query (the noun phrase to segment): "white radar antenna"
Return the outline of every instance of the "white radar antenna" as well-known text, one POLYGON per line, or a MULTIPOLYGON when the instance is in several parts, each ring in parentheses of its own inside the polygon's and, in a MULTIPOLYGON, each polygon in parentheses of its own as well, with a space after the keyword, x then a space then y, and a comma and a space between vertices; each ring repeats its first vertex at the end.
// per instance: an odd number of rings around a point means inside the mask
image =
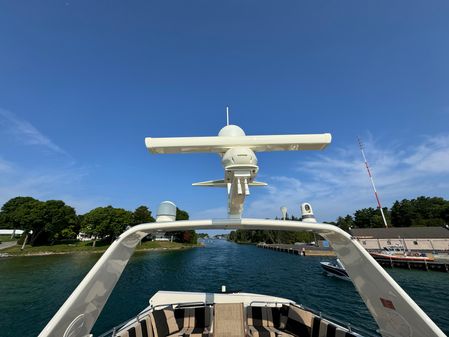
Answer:
MULTIPOLYGON (((266 183, 255 181, 259 169, 255 152, 280 151, 319 150, 324 149, 331 141, 331 133, 319 134, 262 135, 252 136, 247 136, 240 126, 228 124, 219 131, 218 136, 202 137, 186 137, 156 138, 146 137, 145 142, 146 146, 150 152, 157 154, 212 152, 219 154, 224 171, 224 179, 199 182, 193 184, 194 186, 223 187, 227 189, 228 199, 228 213, 230 218, 241 218, 245 197, 250 194, 249 186, 266 186, 266 183)), ((227 106, 227 123, 229 123, 229 110, 227 106)))
POLYGON ((364 161, 371 183, 371 184, 373 188, 378 207, 381 213, 384 224, 387 229, 389 227, 388 226, 383 210, 374 181, 374 180, 369 167, 364 151, 364 147, 359 137, 357 137, 359 145, 364 161))

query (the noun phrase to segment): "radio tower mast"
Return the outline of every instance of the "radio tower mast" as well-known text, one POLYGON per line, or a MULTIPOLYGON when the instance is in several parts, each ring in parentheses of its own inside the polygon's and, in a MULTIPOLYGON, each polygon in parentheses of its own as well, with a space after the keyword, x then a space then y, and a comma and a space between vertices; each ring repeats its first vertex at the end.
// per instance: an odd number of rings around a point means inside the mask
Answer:
POLYGON ((388 228, 388 226, 380 201, 375 185, 373 177, 370 171, 370 169, 364 152, 364 148, 360 138, 357 137, 360 148, 364 161, 370 180, 374 191, 375 197, 377 201, 378 207, 380 210, 385 227, 388 228))

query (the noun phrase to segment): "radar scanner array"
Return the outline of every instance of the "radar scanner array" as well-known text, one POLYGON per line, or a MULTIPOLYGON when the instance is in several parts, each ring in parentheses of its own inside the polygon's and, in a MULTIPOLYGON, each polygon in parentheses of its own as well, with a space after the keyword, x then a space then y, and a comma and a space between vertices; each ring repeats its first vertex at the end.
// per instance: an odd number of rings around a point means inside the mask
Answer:
POLYGON ((227 125, 220 130, 218 136, 202 137, 195 137, 145 138, 145 145, 151 153, 158 154, 191 153, 211 152, 216 153, 221 157, 221 161, 224 171, 224 179, 205 181, 192 184, 195 186, 222 187, 227 189, 228 199, 228 214, 230 218, 240 218, 242 213, 245 199, 250 193, 250 187, 261 186, 266 186, 266 183, 255 181, 259 168, 255 152, 282 151, 321 150, 331 143, 331 133, 319 134, 260 135, 248 136, 238 125, 227 125))

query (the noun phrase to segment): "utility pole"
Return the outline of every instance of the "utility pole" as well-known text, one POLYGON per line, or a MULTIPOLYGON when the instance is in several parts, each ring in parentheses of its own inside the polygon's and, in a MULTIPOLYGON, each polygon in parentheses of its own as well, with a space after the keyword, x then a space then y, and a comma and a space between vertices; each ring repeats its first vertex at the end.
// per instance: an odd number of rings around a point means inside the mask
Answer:
POLYGON ((379 197, 375 185, 374 180, 369 167, 364 151, 364 147, 362 142, 361 142, 360 138, 357 138, 358 140, 359 145, 364 161, 371 183, 372 186, 374 191, 375 197, 377 201, 378 207, 380 210, 385 227, 388 228, 388 226, 379 197))

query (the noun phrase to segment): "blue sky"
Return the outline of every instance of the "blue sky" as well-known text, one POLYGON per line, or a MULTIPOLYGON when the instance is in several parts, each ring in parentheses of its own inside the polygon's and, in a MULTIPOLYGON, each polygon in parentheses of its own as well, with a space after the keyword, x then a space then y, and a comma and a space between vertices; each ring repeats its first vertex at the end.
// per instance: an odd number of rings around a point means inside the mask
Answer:
POLYGON ((82 213, 98 206, 109 205, 132 209, 144 203, 154 210, 161 200, 171 199, 195 218, 225 216, 226 194, 224 190, 191 187, 191 182, 223 178, 219 157, 213 154, 153 156, 146 151, 143 137, 216 135, 225 122, 224 106, 231 106, 231 122, 241 126, 249 134, 275 134, 329 132, 333 133, 333 144, 322 152, 259 153, 259 180, 268 182, 270 187, 254 189, 246 204, 245 216, 272 217, 279 215, 279 206, 287 205, 290 213, 299 214, 299 202, 311 201, 319 220, 331 220, 362 207, 376 206, 356 141, 357 135, 363 138, 383 203, 389 207, 394 200, 422 195, 449 197, 449 26, 447 1, 205 1, 68 1, 3 1, 0 5, 0 204, 17 195, 29 195, 42 199, 63 199, 82 213))

